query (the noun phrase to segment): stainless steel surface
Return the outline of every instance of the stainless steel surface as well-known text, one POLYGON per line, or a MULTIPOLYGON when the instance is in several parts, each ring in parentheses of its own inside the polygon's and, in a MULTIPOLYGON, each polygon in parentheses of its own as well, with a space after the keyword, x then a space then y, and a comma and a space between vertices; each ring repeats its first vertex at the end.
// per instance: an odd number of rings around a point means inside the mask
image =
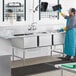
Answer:
POLYGON ((22 48, 26 48, 37 47, 37 37, 21 37, 19 38, 15 38, 11 39, 11 43, 13 47, 22 48))
POLYGON ((46 35, 39 36, 39 46, 51 46, 52 44, 52 36, 45 33, 42 33, 46 35))
POLYGON ((55 33, 57 34, 53 34, 54 38, 53 40, 53 44, 56 45, 62 44, 63 45, 64 44, 65 34, 66 33, 55 33))

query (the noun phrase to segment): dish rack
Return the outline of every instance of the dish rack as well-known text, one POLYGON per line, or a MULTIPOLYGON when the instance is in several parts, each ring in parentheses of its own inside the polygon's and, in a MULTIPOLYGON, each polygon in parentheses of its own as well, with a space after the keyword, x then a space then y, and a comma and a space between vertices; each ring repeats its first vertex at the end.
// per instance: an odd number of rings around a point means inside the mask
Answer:
POLYGON ((9 17, 8 12, 9 14, 8 10, 11 9, 13 12, 13 17, 12 15, 13 19, 16 19, 18 15, 19 16, 22 18, 24 18, 24 6, 19 2, 11 2, 7 4, 4 6, 4 19, 8 20, 9 17))

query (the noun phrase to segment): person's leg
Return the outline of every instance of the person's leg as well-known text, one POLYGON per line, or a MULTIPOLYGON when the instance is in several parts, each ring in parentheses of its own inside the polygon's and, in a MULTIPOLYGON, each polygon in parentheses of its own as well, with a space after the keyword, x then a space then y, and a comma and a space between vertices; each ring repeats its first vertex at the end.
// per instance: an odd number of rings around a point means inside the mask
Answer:
POLYGON ((71 58, 71 56, 67 55, 65 57, 61 57, 59 58, 65 61, 69 61, 71 58))

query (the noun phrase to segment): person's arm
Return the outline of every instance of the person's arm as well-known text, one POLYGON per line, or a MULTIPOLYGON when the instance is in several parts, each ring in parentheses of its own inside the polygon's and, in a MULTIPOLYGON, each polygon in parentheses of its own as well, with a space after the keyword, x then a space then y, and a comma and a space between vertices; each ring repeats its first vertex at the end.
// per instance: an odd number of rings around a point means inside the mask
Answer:
POLYGON ((60 12, 61 16, 62 16, 66 19, 69 19, 69 16, 65 15, 64 13, 60 12))
POLYGON ((66 31, 71 29, 75 27, 76 27, 76 18, 74 16, 72 19, 71 17, 69 24, 65 27, 59 30, 59 32, 66 31))
POLYGON ((63 13, 62 13, 61 9, 58 9, 58 11, 62 17, 63 16, 65 19, 66 15, 63 13))
POLYGON ((58 11, 60 14, 62 16, 66 19, 70 18, 68 17, 70 16, 68 16, 63 13, 62 12, 60 8, 58 11))
POLYGON ((62 15, 65 19, 66 15, 61 12, 60 11, 61 17, 62 15))
POLYGON ((73 17, 70 21, 68 25, 62 29, 65 31, 72 29, 74 27, 76 27, 76 19, 73 17))

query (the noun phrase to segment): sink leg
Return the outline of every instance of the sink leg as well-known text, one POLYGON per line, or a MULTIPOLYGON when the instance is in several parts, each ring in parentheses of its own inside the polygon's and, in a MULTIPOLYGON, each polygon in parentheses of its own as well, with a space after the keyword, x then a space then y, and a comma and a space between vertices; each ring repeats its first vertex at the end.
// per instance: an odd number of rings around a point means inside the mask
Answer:
MULTIPOLYGON (((61 50, 64 51, 64 45, 62 45, 62 47, 63 49, 61 50)), ((64 53, 63 51, 63 57, 65 56, 64 53)))
POLYGON ((23 65, 25 65, 25 48, 23 51, 23 65))
POLYGON ((14 62, 14 46, 12 49, 12 59, 14 62))
POLYGON ((52 45, 51 47, 51 57, 52 55, 52 45))

